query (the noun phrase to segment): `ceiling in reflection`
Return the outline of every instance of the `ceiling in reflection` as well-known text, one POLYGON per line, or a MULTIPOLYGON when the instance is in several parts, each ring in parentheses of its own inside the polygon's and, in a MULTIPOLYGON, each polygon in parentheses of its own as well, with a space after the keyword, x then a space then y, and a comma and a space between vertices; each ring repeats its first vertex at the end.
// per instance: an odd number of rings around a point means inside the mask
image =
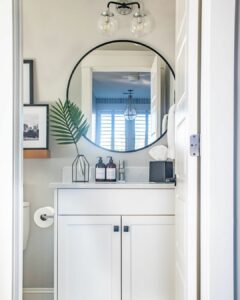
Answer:
POLYGON ((123 93, 130 89, 134 90, 134 96, 140 98, 150 97, 151 79, 151 72, 93 72, 93 89, 95 97, 99 97, 118 98, 125 97, 123 93))

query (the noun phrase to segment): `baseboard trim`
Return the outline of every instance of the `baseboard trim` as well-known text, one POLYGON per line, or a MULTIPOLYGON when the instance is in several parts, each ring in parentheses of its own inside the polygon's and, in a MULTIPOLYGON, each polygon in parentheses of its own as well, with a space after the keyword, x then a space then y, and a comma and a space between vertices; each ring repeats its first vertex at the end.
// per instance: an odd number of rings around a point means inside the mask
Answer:
POLYGON ((23 288, 23 294, 54 294, 54 288, 23 288))

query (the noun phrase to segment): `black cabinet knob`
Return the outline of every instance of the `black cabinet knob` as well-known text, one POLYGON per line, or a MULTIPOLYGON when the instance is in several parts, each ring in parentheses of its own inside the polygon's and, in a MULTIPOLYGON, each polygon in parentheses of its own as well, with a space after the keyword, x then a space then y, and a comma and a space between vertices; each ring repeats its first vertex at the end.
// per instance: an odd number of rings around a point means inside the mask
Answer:
POLYGON ((129 226, 124 226, 123 229, 124 232, 129 232, 129 226))
POLYGON ((114 232, 119 232, 119 226, 118 225, 114 225, 114 229, 113 227, 114 232))

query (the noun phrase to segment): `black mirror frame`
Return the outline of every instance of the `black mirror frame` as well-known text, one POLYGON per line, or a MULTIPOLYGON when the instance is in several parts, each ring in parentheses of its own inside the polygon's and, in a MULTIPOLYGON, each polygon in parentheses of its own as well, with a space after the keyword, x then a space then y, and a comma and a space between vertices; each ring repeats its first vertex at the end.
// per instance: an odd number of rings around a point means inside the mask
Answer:
MULTIPOLYGON (((145 47, 154 52, 159 56, 160 56, 169 68, 175 80, 175 74, 171 66, 167 60, 157 51, 150 46, 140 42, 132 40, 113 40, 98 45, 86 52, 76 64, 73 69, 70 75, 67 86, 66 95, 66 99, 68 99, 69 95, 69 91, 71 80, 76 69, 85 57, 95 50, 103 46, 114 43, 125 42, 141 45, 141 46, 145 47)), ((125 151, 120 151, 107 149, 96 144, 88 138, 84 137, 87 140, 92 144, 101 149, 107 151, 117 153, 128 153, 137 152, 145 149, 152 146, 165 136, 167 132, 167 130, 162 134, 161 133, 160 137, 150 144, 144 147, 138 149, 125 151)))

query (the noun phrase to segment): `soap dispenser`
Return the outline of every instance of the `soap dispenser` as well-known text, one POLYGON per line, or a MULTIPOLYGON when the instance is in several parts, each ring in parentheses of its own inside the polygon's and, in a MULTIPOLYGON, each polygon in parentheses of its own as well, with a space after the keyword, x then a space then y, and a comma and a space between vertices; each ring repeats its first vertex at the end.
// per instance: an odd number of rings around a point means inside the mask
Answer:
POLYGON ((99 160, 98 161, 95 167, 95 181, 97 182, 101 182, 105 181, 106 177, 106 167, 102 160, 102 157, 98 157, 99 160))
POLYGON ((116 163, 115 165, 111 156, 107 158, 109 158, 109 161, 106 166, 106 181, 111 182, 116 182, 116 163))

